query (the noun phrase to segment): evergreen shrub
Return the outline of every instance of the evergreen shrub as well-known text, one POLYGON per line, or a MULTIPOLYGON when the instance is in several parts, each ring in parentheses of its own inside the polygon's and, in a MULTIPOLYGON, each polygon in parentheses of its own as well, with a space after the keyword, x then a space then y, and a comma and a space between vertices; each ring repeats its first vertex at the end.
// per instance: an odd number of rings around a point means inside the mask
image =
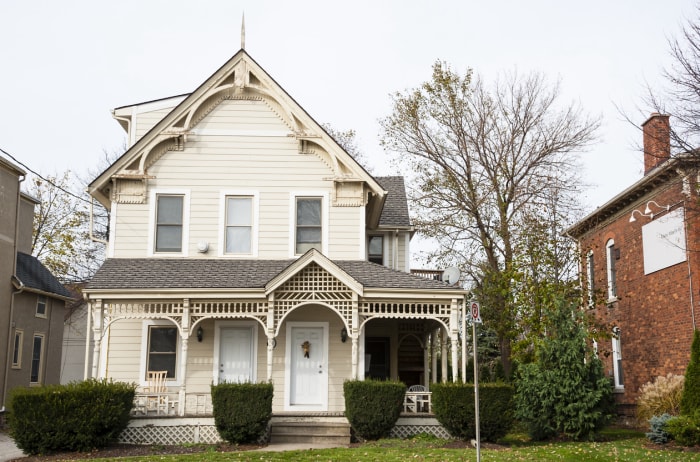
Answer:
POLYGON ((685 446, 691 446, 700 445, 700 415, 693 416, 683 415, 671 418, 666 422, 665 429, 678 444, 685 446))
MULTIPOLYGON (((457 382, 431 384, 433 410, 437 419, 441 424, 452 436, 464 440, 476 437, 474 384, 457 382)), ((494 442, 506 435, 513 425, 513 401, 514 389, 511 385, 503 383, 479 383, 479 392, 480 440, 494 442)))
POLYGON ((46 454, 59 451, 86 451, 104 447, 116 441, 128 424, 135 394, 136 385, 102 380, 91 379, 81 382, 75 382, 64 385, 53 385, 34 388, 14 388, 10 394, 8 406, 8 421, 11 435, 18 447, 28 454, 46 454))
POLYGON ((682 415, 692 416, 700 410, 700 331, 695 329, 691 350, 690 360, 685 373, 685 382, 682 395, 680 410, 682 415))
POLYGON ((363 380, 351 380, 344 382, 345 414, 356 435, 367 440, 375 440, 387 436, 397 421, 401 412, 406 391, 406 386, 403 382, 391 381, 363 380))
POLYGON ((255 443, 265 435, 272 413, 273 383, 228 383, 224 382, 217 385, 212 385, 211 390, 213 410, 216 428, 223 439, 233 444, 255 443))
POLYGON ((665 444, 672 437, 666 428, 666 423, 674 417, 669 414, 665 413, 659 416, 652 416, 649 420, 650 428, 650 432, 646 433, 646 437, 651 441, 658 444, 665 444))

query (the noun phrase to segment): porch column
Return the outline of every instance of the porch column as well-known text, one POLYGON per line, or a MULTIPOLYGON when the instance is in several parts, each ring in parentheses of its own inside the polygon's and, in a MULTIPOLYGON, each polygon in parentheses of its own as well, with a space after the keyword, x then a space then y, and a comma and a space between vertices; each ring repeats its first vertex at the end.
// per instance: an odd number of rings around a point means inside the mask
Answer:
POLYGON ((90 315, 93 315, 93 329, 94 345, 91 378, 99 378, 98 376, 101 346, 104 320, 103 319, 103 305, 101 299, 96 299, 94 307, 90 315))
POLYGON ((90 364, 88 364, 89 355, 90 349, 90 342, 92 326, 92 303, 88 301, 86 310, 86 320, 87 324, 86 329, 85 347, 84 366, 84 373, 83 380, 87 380, 90 376, 90 364))
POLYGON ((186 394, 187 376, 188 345, 190 333, 190 299, 183 299, 183 314, 181 322, 181 337, 182 349, 180 359, 180 367, 181 385, 179 390, 178 413, 179 417, 184 415, 186 394))
POLYGON ((352 341, 351 358, 351 377, 354 381, 358 379, 359 346, 359 298, 357 293, 353 293, 351 318, 350 335, 352 341))
POLYGON ((270 293, 268 301, 268 309, 266 325, 267 345, 267 380, 268 382, 272 381, 273 363, 273 351, 276 345, 274 319, 274 293, 270 293))
POLYGON ((441 381, 444 383, 448 381, 448 370, 447 363, 448 365, 447 356, 448 355, 447 348, 447 330, 443 328, 441 330, 441 367, 442 371, 441 376, 441 381))
POLYGON ((452 373, 452 381, 457 382, 459 378, 459 367, 458 344, 459 318, 460 312, 458 301, 459 300, 453 299, 451 305, 450 328, 451 353, 452 373))
POLYGON ((437 383, 438 379, 437 378, 437 358, 438 344, 437 340, 439 333, 439 329, 435 329, 431 334, 430 343, 431 341, 431 353, 432 365, 431 367, 432 383, 437 383))

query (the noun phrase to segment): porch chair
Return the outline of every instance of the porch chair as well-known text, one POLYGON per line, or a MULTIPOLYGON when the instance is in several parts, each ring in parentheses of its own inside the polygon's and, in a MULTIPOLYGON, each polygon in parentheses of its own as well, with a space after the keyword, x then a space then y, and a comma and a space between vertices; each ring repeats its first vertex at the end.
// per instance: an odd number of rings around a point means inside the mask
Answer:
POLYGON ((408 392, 415 393, 419 393, 423 392, 427 394, 419 394, 414 395, 415 412, 430 412, 430 398, 427 388, 423 385, 413 385, 408 388, 408 392))
POLYGON ((167 393, 166 382, 167 371, 147 371, 147 377, 148 385, 144 388, 144 392, 146 395, 146 412, 151 411, 156 411, 156 414, 168 414, 170 405, 167 393))

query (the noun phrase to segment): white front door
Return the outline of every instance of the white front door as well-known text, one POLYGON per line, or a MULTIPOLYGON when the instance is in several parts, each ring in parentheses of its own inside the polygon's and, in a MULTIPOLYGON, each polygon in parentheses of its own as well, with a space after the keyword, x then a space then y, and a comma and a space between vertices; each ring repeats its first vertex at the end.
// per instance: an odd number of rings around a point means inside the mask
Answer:
POLYGON ((290 323, 287 330, 288 340, 288 351, 289 365, 287 387, 288 393, 287 408, 295 410, 327 410, 328 397, 327 332, 327 325, 320 323, 296 324, 290 323))
POLYGON ((218 383, 227 382, 234 382, 238 383, 247 382, 255 382, 254 371, 254 359, 253 328, 248 326, 240 327, 222 327, 220 330, 220 343, 218 367, 218 383))

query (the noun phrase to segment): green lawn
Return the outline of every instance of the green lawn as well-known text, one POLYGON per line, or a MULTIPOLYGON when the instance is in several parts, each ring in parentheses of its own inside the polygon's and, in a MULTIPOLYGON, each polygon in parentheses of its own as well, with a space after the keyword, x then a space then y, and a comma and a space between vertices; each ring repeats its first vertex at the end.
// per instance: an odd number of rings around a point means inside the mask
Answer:
MULTIPOLYGON (((263 452, 257 451, 218 453, 214 451, 189 455, 156 455, 148 457, 117 459, 121 461, 170 461, 191 462, 199 460, 216 461, 365 461, 399 462, 420 461, 476 461, 476 451, 472 449, 447 449, 440 447, 445 442, 429 437, 419 437, 411 440, 400 440, 388 439, 370 443, 354 448, 347 448, 278 452, 263 452)), ((527 442, 523 435, 509 435, 502 443, 499 449, 482 448, 481 461, 599 461, 603 462, 616 461, 700 461, 700 452, 685 451, 669 446, 662 450, 648 448, 646 439, 641 432, 619 431, 605 431, 600 442, 580 443, 571 442, 537 443, 527 442)))

